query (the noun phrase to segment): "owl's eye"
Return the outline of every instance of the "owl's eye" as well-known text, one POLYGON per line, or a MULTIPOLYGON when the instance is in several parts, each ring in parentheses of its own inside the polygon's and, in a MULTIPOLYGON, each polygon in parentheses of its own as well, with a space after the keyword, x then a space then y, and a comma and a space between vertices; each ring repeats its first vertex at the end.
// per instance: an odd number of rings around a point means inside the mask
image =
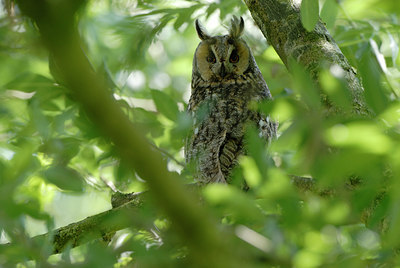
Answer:
POLYGON ((236 50, 233 50, 230 56, 230 59, 229 59, 231 63, 237 63, 239 60, 239 55, 238 55, 236 50))
POLYGON ((210 63, 215 63, 216 61, 216 59, 214 55, 210 55, 207 57, 207 61, 210 63))

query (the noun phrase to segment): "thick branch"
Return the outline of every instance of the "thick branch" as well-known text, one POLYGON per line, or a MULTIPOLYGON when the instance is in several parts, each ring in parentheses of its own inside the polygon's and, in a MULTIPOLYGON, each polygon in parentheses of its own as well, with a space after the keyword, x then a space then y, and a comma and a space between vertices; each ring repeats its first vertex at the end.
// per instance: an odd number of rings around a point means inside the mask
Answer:
MULTIPOLYGON (((72 248, 76 247, 93 240, 103 238, 108 234, 113 233, 122 229, 134 226, 139 228, 149 226, 149 222, 144 222, 140 217, 136 217, 137 213, 148 201, 148 192, 134 193, 125 194, 117 192, 112 195, 112 203, 113 209, 88 217, 85 219, 59 228, 51 232, 33 237, 31 239, 31 243, 35 245, 43 245, 43 241, 49 241, 52 245, 51 253, 56 254, 62 252, 64 248, 68 246, 72 248)), ((299 192, 316 194, 322 196, 331 196, 335 195, 335 191, 331 189, 323 189, 316 187, 315 181, 311 178, 296 176, 291 176, 291 180, 294 186, 299 192)), ((201 188, 198 184, 189 184, 185 186, 185 190, 196 195, 201 188)), ((352 184, 347 186, 345 190, 352 191, 360 185, 360 181, 352 181, 352 184)), ((367 223, 371 212, 374 208, 367 208, 363 216, 363 222, 367 223)), ((13 246, 13 244, 0 245, 0 250, 4 250, 13 246)))
POLYGON ((344 71, 347 84, 352 96, 353 106, 353 113, 361 115, 368 115, 370 112, 365 103, 363 95, 363 88, 353 69, 335 42, 322 22, 318 22, 313 31, 309 32, 302 26, 300 15, 299 6, 300 1, 289 0, 244 0, 249 9, 254 19, 268 41, 274 48, 287 67, 291 59, 295 60, 305 67, 311 74, 314 79, 318 80, 319 71, 324 64, 340 66, 344 71))
MULTIPOLYGON (((146 222, 138 216, 137 212, 143 208, 143 206, 149 202, 149 196, 148 192, 133 193, 125 194, 117 192, 112 195, 111 203, 113 208, 107 211, 88 217, 85 219, 59 228, 48 233, 32 237, 30 243, 40 246, 45 240, 52 244, 52 248, 51 252, 54 254, 60 253, 68 246, 73 248, 95 239, 103 238, 108 234, 113 233, 122 229, 134 226, 138 228, 143 227, 149 227, 152 222, 146 222)), ((185 186, 185 190, 190 193, 196 194, 199 189, 198 184, 190 184, 185 186)), ((4 250, 13 246, 15 244, 0 244, 0 250, 4 250)))
MULTIPOLYGON (((47 233, 30 238, 30 243, 41 248, 45 240, 52 245, 51 250, 53 254, 61 253, 67 247, 74 248, 92 240, 104 238, 109 234, 112 234, 122 229, 134 226, 138 228, 142 227, 145 228, 149 226, 150 222, 146 222, 137 216, 139 211, 148 201, 149 196, 148 192, 134 193, 125 194, 118 192, 113 194, 112 199, 112 204, 113 208, 107 211, 88 217, 83 220, 62 227, 47 233)), ((315 187, 315 183, 313 179, 296 176, 292 176, 292 184, 301 192, 309 192, 321 195, 326 195, 327 190, 323 191, 315 187)), ((185 190, 196 195, 201 188, 198 184, 189 184, 185 186, 185 190)), ((15 243, 0 244, 0 251, 5 251, 13 247, 15 243)), ((278 261, 271 256, 271 261, 278 261)))
MULTIPOLYGON (((101 213, 88 217, 85 219, 59 228, 51 232, 33 237, 30 242, 34 245, 42 246, 44 241, 49 241, 52 245, 52 253, 55 254, 62 252, 65 247, 68 246, 73 248, 91 240, 101 238, 108 234, 134 225, 143 227, 144 223, 140 218, 135 216, 144 203, 148 195, 145 193, 138 193, 129 195, 129 200, 122 205, 101 213)), ((8 247, 12 247, 14 244, 6 244, 4 245, 0 245, 0 249, 4 250, 8 247)))

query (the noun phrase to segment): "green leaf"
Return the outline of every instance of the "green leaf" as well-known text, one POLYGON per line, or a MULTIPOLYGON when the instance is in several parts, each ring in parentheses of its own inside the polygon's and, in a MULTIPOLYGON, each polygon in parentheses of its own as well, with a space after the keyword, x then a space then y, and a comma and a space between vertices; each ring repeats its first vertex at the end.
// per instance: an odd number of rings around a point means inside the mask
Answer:
POLYGON ((6 168, 8 168, 6 162, 5 164, 5 160, 4 162, 0 153, 0 187, 3 186, 5 173, 6 168))
POLYGON ((115 182, 117 187, 123 189, 134 179, 135 179, 135 174, 133 170, 130 166, 125 163, 121 161, 119 161, 117 165, 114 169, 114 174, 115 182))
POLYGON ((357 148, 361 151, 372 154, 385 154, 393 148, 393 144, 391 140, 388 136, 384 134, 382 129, 375 124, 367 121, 361 121, 349 123, 345 125, 339 124, 327 129, 325 133, 325 139, 328 144, 332 146, 353 148, 357 148))
POLYGON ((158 90, 151 90, 152 97, 158 111, 169 119, 173 121, 175 121, 179 112, 179 110, 176 102, 169 96, 163 92, 158 90))
POLYGON ((244 192, 235 187, 230 185, 214 184, 208 184, 204 189, 204 195, 205 199, 209 204, 218 207, 223 211, 220 211, 223 216, 229 215, 238 223, 246 223, 250 222, 253 224, 257 222, 262 221, 262 216, 261 212, 253 200, 250 199, 249 195, 245 195, 244 192))
POLYGON ((58 161, 59 161, 63 163, 68 163, 73 157, 77 155, 80 149, 81 144, 81 140, 77 139, 73 137, 64 137, 66 138, 61 138, 51 139, 46 142, 40 147, 40 151, 41 151, 53 157, 58 161))
POLYGON ((246 156, 243 156, 240 160, 240 164, 243 168, 243 174, 246 181, 248 185, 252 188, 254 188, 261 184, 262 178, 261 174, 254 159, 250 157, 246 156))
POLYGON ((35 98, 30 104, 31 119, 36 129, 41 136, 46 139, 50 136, 51 132, 49 119, 45 116, 39 106, 39 103, 35 98))
POLYGON ((388 104, 388 99, 385 93, 381 84, 381 77, 382 73, 378 63, 374 55, 371 50, 371 47, 369 46, 362 56, 359 66, 360 71, 362 79, 362 83, 364 87, 365 91, 365 97, 368 104, 372 109, 377 114, 385 110, 388 104))
POLYGON ((18 75, 15 79, 3 86, 4 88, 12 90, 16 90, 30 93, 38 90, 45 89, 49 89, 49 87, 53 88, 57 86, 54 85, 54 81, 44 76, 32 73, 25 73, 18 75))
POLYGON ((322 89, 327 95, 330 101, 332 101, 334 105, 346 111, 351 111, 352 107, 350 92, 346 85, 346 81, 344 79, 344 71, 338 66, 332 67, 330 72, 327 70, 322 70, 320 74, 320 82, 322 89))
POLYGON ((171 131, 170 139, 171 145, 174 149, 180 149, 184 140, 188 135, 193 125, 193 123, 192 119, 188 114, 184 112, 180 112, 177 117, 177 119, 175 122, 174 127, 171 131))
POLYGON ((321 18, 326 24, 328 28, 332 28, 334 26, 338 12, 338 8, 339 8, 337 3, 336 0, 326 0, 322 8, 320 16, 321 16, 321 18))
MULTIPOLYGON (((265 177, 266 173, 267 170, 269 165, 267 155, 265 148, 266 148, 266 143, 265 139, 260 138, 259 135, 258 130, 254 128, 249 128, 247 131, 245 136, 246 140, 246 148, 248 151, 249 156, 252 157, 252 162, 253 160, 255 165, 256 164, 257 171, 259 172, 261 177, 265 177)), ((249 178, 245 176, 246 180, 249 178)))
POLYGON ((133 108, 132 111, 133 116, 132 116, 134 121, 139 128, 144 132, 150 132, 153 137, 157 137, 162 135, 164 133, 164 129, 158 119, 156 114, 154 112, 148 111, 142 108, 133 108))
POLYGON ((379 160, 382 159, 381 155, 374 155, 366 152, 354 146, 347 146, 347 149, 343 146, 334 154, 320 156, 312 168, 311 176, 319 179, 319 183, 325 187, 339 187, 345 183, 347 183, 350 176, 360 176, 364 179, 370 174, 372 169, 375 169, 378 164, 379 167, 379 160))
POLYGON ((57 166, 52 166, 42 172, 42 177, 48 181, 48 182, 53 184, 63 190, 77 192, 83 192, 85 184, 84 183, 84 178, 75 170, 71 168, 65 166, 59 165, 55 165, 57 166))
POLYGON ((207 18, 215 12, 218 8, 218 4, 216 3, 211 3, 208 7, 206 11, 206 16, 207 18))
POLYGON ((6 164, 8 164, 2 172, 4 175, 3 179, 5 183, 14 181, 15 180, 22 180, 29 176, 33 173, 40 167, 40 163, 37 158, 37 156, 33 154, 36 151, 37 145, 27 140, 21 142, 17 145, 16 149, 13 153, 12 159, 6 164))
POLYGON ((204 6, 201 4, 197 4, 199 5, 194 5, 190 7, 186 8, 178 9, 177 12, 178 10, 177 14, 178 16, 174 24, 174 29, 177 30, 186 22, 192 21, 191 20, 191 16, 198 8, 204 6))
POLYGON ((312 31, 318 21, 319 17, 319 1, 317 0, 302 0, 300 11, 301 11, 301 20, 304 27, 307 31, 312 31))
POLYGON ((308 71, 302 66, 292 59, 289 63, 293 74, 293 88, 300 94, 302 99, 310 108, 319 109, 320 105, 320 95, 318 90, 308 71))

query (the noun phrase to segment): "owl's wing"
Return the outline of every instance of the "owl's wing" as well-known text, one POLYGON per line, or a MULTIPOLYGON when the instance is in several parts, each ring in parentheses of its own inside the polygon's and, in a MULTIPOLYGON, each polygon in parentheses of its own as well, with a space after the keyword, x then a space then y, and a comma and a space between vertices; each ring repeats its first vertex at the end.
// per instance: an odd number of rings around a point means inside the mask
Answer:
POLYGON ((203 123, 195 125, 193 135, 187 139, 185 149, 185 157, 188 164, 194 163, 196 166, 196 170, 195 179, 200 182, 206 184, 215 182, 226 183, 225 177, 221 171, 220 160, 219 162, 220 149, 226 137, 226 129, 217 129, 215 125, 203 123))
POLYGON ((225 140, 226 134, 226 129, 216 135, 213 139, 209 140, 206 145, 203 153, 202 151, 202 156, 199 160, 199 180, 207 184, 210 183, 225 183, 227 182, 225 177, 221 170, 221 164, 219 159, 221 146, 225 140))
POLYGON ((240 155, 244 153, 243 149, 243 140, 242 138, 240 139, 227 136, 224 140, 220 148, 219 155, 219 159, 221 170, 227 181, 229 182, 230 174, 233 168, 238 164, 238 160, 239 156, 240 155))

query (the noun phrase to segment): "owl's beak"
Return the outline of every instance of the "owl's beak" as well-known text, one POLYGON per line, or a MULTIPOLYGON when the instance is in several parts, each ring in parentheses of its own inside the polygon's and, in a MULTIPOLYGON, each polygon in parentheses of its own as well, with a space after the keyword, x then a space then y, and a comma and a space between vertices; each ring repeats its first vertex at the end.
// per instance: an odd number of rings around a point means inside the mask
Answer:
POLYGON ((221 65, 221 67, 219 73, 222 79, 223 78, 226 76, 226 70, 223 62, 221 65))

